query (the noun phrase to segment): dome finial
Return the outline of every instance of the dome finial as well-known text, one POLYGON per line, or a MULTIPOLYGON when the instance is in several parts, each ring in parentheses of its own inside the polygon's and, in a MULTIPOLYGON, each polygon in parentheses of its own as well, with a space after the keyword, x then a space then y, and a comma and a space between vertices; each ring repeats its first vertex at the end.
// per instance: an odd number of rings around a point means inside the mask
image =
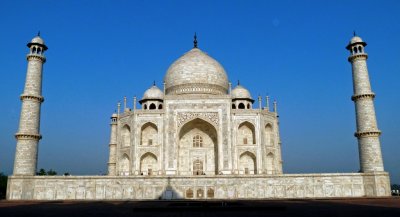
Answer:
POLYGON ((240 84, 240 80, 238 80, 237 83, 238 87, 240 84))
POLYGON ((40 36, 40 29, 37 34, 37 36, 40 36))
POLYGON ((154 79, 153 82, 153 86, 156 86, 156 83, 154 79))
POLYGON ((194 38, 194 42, 193 40, 194 46, 194 48, 197 48, 197 35, 195 31, 194 38))
POLYGON ((356 32, 357 31, 353 30, 353 36, 356 36, 356 32))

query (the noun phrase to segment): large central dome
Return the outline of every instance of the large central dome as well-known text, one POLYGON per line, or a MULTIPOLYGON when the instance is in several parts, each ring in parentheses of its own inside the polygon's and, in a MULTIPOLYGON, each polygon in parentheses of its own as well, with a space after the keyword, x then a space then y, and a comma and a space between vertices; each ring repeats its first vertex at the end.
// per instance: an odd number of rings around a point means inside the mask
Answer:
POLYGON ((165 82, 166 94, 178 95, 181 94, 211 94, 218 95, 227 94, 229 86, 226 73, 222 66, 214 59, 197 48, 193 48, 188 52, 174 62, 168 69, 164 79, 165 82))

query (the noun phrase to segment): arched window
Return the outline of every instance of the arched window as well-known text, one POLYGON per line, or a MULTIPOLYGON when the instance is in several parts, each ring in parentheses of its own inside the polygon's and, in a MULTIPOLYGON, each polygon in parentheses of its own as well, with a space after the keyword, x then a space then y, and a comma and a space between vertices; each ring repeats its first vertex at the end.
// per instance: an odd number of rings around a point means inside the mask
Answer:
POLYGON ((157 126, 154 123, 148 122, 141 127, 141 140, 140 144, 144 146, 158 145, 158 130, 157 126))
POLYGON ((236 105, 234 104, 232 104, 232 109, 236 109, 236 105))
POLYGON ((362 53, 362 49, 360 45, 358 48, 358 52, 361 53, 362 53))
POLYGON ((203 162, 200 160, 198 159, 194 161, 193 164, 193 175, 202 175, 204 173, 203 170, 203 162))
POLYGON ((189 189, 186 190, 186 198, 193 198, 193 190, 189 188, 189 189))
POLYGON ((130 127, 127 125, 125 125, 122 129, 122 146, 125 147, 130 146, 131 140, 130 141, 131 132, 130 127))
POLYGON ((147 104, 144 105, 144 110, 147 110, 147 104))
POLYGON ((158 109, 162 109, 162 104, 159 104, 158 109))
POLYGON ((272 126, 269 122, 265 127, 265 145, 268 146, 273 146, 274 144, 274 139, 272 126))
POLYGON ((158 166, 157 155, 156 157, 153 153, 147 152, 140 158, 140 168, 141 174, 146 175, 150 175, 157 174, 158 170, 158 166))
POLYGON ((197 198, 203 198, 204 197, 204 193, 203 189, 198 189, 197 192, 197 198))
POLYGON ((250 109, 250 103, 247 104, 247 109, 250 109))
POLYGON ((207 198, 214 198, 214 190, 211 188, 210 187, 207 191, 207 198))
POLYGON ((256 144, 255 129, 254 125, 251 123, 247 121, 243 122, 238 126, 237 136, 237 140, 239 144, 241 143, 244 145, 252 145, 256 144))
POLYGON ((256 156, 252 153, 247 151, 243 153, 242 153, 239 158, 239 171, 240 169, 243 173, 244 174, 256 174, 257 169, 256 164, 256 156))
POLYGON ((125 176, 129 175, 130 162, 129 159, 128 155, 124 154, 121 159, 120 158, 119 165, 120 175, 125 176))
POLYGON ((36 52, 36 47, 33 47, 32 52, 33 53, 35 54, 36 52))
POLYGON ((203 138, 199 135, 197 135, 193 137, 193 147, 203 147, 203 138))
POLYGON ((241 102, 238 106, 239 109, 245 109, 245 105, 242 103, 241 102))
POLYGON ((152 110, 156 109, 156 105, 153 103, 151 103, 149 107, 150 110, 152 110))
POLYGON ((357 48, 355 47, 353 47, 353 52, 356 53, 357 53, 357 48))

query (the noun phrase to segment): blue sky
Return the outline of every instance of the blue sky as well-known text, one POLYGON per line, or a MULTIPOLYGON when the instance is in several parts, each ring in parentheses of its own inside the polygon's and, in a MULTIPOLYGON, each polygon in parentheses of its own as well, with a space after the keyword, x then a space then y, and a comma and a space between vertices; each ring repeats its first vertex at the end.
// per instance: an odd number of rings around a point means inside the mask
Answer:
POLYGON ((399 123, 400 95, 398 84, 400 77, 400 47, 398 41, 400 37, 400 3, 395 1, 157 1, 44 1, 0 1, 1 50, 0 91, 3 95, 0 105, 0 112, 3 116, 0 126, 0 170, 8 174, 12 173, 16 141, 12 135, 17 131, 21 104, 18 97, 23 91, 27 65, 25 57, 28 51, 26 44, 40 31, 49 49, 46 54, 47 62, 44 67, 43 94, 45 101, 42 106, 41 132, 44 137, 40 142, 38 167, 76 174, 94 174, 105 173, 108 156, 110 114, 116 109, 117 102, 127 95, 130 108, 134 94, 140 98, 145 90, 155 81, 160 87, 165 73, 170 64, 191 48, 194 31, 198 34, 199 48, 215 58, 223 65, 232 83, 239 82, 251 91, 253 97, 269 94, 272 99, 277 99, 280 118, 284 173, 343 172, 353 172, 359 169, 355 124, 354 104, 350 99, 352 92, 351 66, 347 61, 348 52, 344 49, 355 30, 368 44, 366 50, 369 55, 368 64, 372 87, 376 95, 375 103, 379 128, 383 132, 381 139, 385 168, 391 175, 392 183, 400 183, 400 144, 399 123))

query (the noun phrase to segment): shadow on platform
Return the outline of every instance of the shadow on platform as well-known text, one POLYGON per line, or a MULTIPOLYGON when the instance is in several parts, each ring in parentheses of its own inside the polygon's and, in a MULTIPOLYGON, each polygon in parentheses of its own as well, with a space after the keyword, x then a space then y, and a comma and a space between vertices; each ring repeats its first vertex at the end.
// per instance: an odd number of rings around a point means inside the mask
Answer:
POLYGON ((155 216, 159 217, 176 216, 188 216, 192 217, 201 216, 205 216, 209 217, 216 216, 220 217, 229 216, 293 216, 305 216, 309 217, 320 216, 328 217, 333 216, 361 216, 365 217, 374 216, 400 216, 400 198, 393 198, 386 198, 322 199, 296 200, 159 200, 137 201, 8 201, 4 200, 0 201, 0 216, 5 216, 9 217, 16 216, 39 216, 43 217, 50 216, 66 217, 73 216, 96 216, 100 217, 105 216, 155 216))

